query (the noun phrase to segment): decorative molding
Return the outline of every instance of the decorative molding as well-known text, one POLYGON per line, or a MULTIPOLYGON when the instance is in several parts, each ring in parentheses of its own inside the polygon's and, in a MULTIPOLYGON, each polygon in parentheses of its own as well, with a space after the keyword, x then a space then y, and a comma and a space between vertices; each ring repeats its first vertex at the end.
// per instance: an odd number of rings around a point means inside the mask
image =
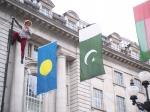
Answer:
POLYGON ((150 71, 150 65, 143 63, 141 61, 131 58, 131 57, 124 54, 120 52, 114 50, 106 46, 103 46, 103 53, 104 55, 117 60, 131 66, 139 69, 150 71))
POLYGON ((76 53, 71 51, 72 50, 67 49, 63 47, 61 47, 59 46, 57 54, 58 56, 61 55, 62 55, 66 56, 68 60, 73 60, 77 58, 76 55, 76 53))

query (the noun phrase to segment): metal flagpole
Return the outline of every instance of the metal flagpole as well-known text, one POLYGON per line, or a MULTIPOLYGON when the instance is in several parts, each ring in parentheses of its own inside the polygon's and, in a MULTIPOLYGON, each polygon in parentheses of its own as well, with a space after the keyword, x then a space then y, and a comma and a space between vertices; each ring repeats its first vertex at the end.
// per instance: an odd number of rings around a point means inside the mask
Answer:
POLYGON ((11 29, 10 28, 8 38, 7 49, 7 57, 5 67, 5 72, 3 86, 4 84, 3 90, 2 99, 1 108, 1 112, 4 112, 4 105, 5 93, 7 78, 8 67, 9 61, 10 49, 12 37, 13 29, 14 22, 15 18, 13 17, 12 16, 11 29))

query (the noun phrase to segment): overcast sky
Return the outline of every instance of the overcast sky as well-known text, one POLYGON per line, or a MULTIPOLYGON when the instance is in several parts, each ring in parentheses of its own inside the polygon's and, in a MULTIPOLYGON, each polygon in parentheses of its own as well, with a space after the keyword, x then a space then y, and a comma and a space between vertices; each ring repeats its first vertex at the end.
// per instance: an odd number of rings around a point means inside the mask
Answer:
POLYGON ((72 10, 76 12, 80 18, 80 19, 89 23, 97 23, 100 25, 102 34, 107 36, 108 35, 114 32, 118 33, 121 36, 128 39, 133 41, 138 42, 136 32, 134 18, 133 11, 133 7, 137 5, 146 1, 148 0, 52 0, 53 4, 54 2, 55 8, 52 10, 55 12, 62 15, 65 12, 69 10, 72 10))

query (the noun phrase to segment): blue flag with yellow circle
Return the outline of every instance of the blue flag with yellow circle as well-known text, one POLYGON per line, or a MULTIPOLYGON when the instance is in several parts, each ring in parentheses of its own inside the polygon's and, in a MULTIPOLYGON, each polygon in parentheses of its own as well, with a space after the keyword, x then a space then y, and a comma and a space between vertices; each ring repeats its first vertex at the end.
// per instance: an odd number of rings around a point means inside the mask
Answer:
POLYGON ((37 84, 37 95, 43 93, 47 92, 51 90, 53 90, 57 88, 57 43, 55 42, 53 42, 38 48, 38 67, 37 84))

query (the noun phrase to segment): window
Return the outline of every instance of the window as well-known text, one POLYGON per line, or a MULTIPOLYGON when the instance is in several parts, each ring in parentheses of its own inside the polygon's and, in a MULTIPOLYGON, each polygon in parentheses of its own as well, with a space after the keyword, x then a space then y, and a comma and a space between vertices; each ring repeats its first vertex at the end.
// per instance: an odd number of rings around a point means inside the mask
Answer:
POLYGON ((27 75, 26 78, 26 112, 42 112, 42 96, 40 95, 37 96, 36 93, 37 76, 33 75, 27 75))
POLYGON ((29 1, 36 4, 37 2, 38 4, 39 0, 26 0, 24 1, 29 1))
POLYGON ((111 48, 117 51, 120 51, 120 47, 119 44, 112 42, 111 44, 111 48))
POLYGON ((36 4, 37 2, 38 4, 38 0, 31 0, 32 2, 36 4))
POLYGON ((134 84, 138 87, 140 92, 142 92, 143 88, 142 87, 141 81, 137 79, 135 79, 134 82, 134 84))
POLYGON ((117 96, 116 97, 117 105, 116 106, 117 112, 125 112, 125 99, 123 97, 117 96))
POLYGON ((132 51, 131 53, 131 57, 135 59, 139 60, 139 54, 136 52, 132 51))
POLYGON ((28 46, 28 57, 31 57, 32 49, 32 44, 29 43, 28 46))
POLYGON ((24 0, 24 3, 30 6, 35 9, 39 10, 40 6, 39 5, 39 0, 24 0))
POLYGON ((97 89, 93 89, 93 93, 92 102, 92 107, 99 109, 103 109, 103 95, 102 91, 97 89))
POLYGON ((115 83, 119 85, 123 86, 123 74, 121 72, 115 71, 115 83))
POLYGON ((76 31, 78 30, 78 27, 75 22, 68 20, 68 23, 67 21, 66 26, 76 31))
POLYGON ((123 82, 123 74, 120 72, 116 71, 114 72, 115 74, 115 83, 122 86, 124 85, 123 82))
POLYGON ((34 46, 33 57, 36 61, 37 59, 38 51, 38 47, 36 46, 34 46))
POLYGON ((49 16, 49 11, 51 11, 47 8, 43 6, 42 7, 40 10, 41 13, 47 16, 49 16))
POLYGON ((29 43, 28 46, 28 52, 27 56, 35 60, 36 62, 38 55, 38 46, 32 43, 29 43))

